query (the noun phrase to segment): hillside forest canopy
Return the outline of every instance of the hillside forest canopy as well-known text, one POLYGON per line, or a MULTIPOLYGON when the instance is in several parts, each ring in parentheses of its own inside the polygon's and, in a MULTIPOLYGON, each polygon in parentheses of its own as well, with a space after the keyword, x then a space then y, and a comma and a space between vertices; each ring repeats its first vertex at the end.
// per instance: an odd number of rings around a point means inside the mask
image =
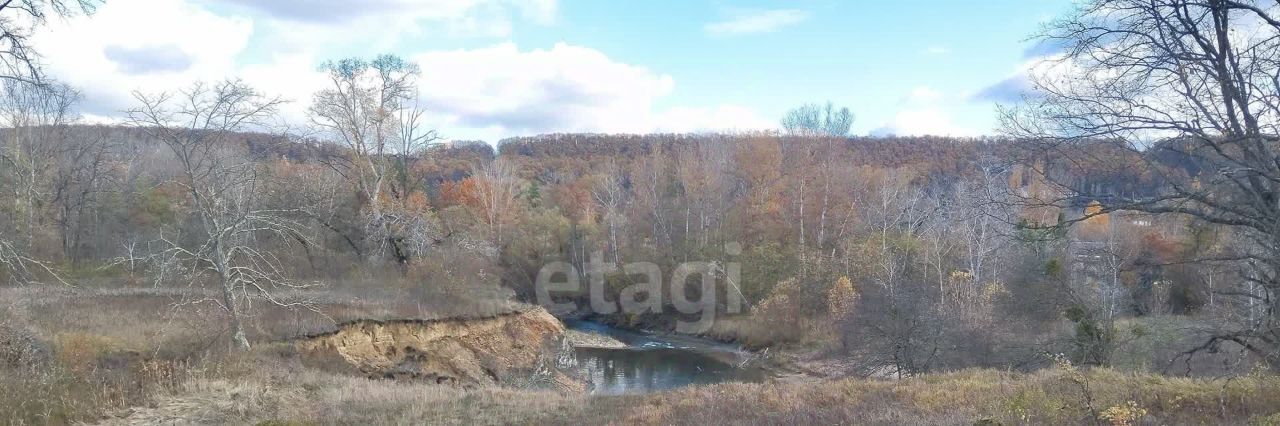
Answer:
MULTIPOLYGON (((536 304, 543 267, 567 263, 582 286, 557 298, 583 308, 562 314, 626 329, 671 332, 684 317, 671 305, 699 291, 693 283, 656 290, 657 309, 644 312, 588 312, 597 275, 605 301, 622 301, 645 276, 622 265, 649 261, 667 276, 687 262, 713 262, 716 321, 698 336, 759 352, 776 351, 836 369, 840 376, 904 380, 979 368, 1030 373, 1069 365, 1173 376, 1226 377, 1276 373, 1280 362, 1280 5, 1254 0, 1086 0, 1033 36, 1063 47, 1063 53, 1034 68, 1023 102, 1000 109, 1001 133, 987 137, 863 136, 851 134, 856 111, 824 101, 796 106, 771 131, 669 134, 546 134, 487 141, 445 140, 425 123, 418 90, 431 71, 394 54, 336 59, 322 64, 326 87, 304 100, 307 122, 285 124, 279 109, 289 101, 239 80, 201 81, 168 93, 139 88, 120 125, 88 124, 77 114, 81 92, 42 74, 21 29, 4 31, 0 107, 0 285, 14 291, 88 292, 122 298, 163 295, 165 315, 203 320, 202 353, 247 354, 279 337, 267 320, 301 335, 316 330, 281 319, 319 314, 330 327, 347 317, 346 299, 411 304, 410 316, 438 309, 468 311, 474 302, 536 304), (729 291, 741 298, 743 309, 731 310, 729 291)), ((0 27, 93 11, 92 3, 26 0, 0 9, 36 19, 0 20, 0 27)), ((0 346, 0 365, 23 359, 0 346)), ((3 320, 0 329, 18 330, 22 321, 3 320)))

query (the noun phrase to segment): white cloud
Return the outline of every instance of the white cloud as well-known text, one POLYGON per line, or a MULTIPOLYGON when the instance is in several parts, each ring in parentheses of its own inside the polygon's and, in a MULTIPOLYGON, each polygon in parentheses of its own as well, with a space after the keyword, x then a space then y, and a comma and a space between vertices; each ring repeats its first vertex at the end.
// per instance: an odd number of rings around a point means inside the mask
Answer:
POLYGON ((950 115, 944 108, 937 106, 916 107, 899 111, 892 120, 873 132, 874 134, 907 136, 912 135, 967 136, 978 135, 971 129, 965 128, 956 124, 950 115))
POLYGON ((515 18, 524 19, 544 25, 553 23, 558 12, 558 0, 369 0, 354 4, 347 0, 197 0, 209 4, 230 5, 235 12, 259 16, 258 21, 266 32, 272 35, 263 49, 274 52, 315 52, 320 49, 347 48, 376 51, 390 50, 406 38, 445 37, 460 38, 472 37, 499 38, 510 36, 515 18))
POLYGON ((775 121, 763 119, 747 108, 735 105, 726 104, 711 108, 700 108, 678 107, 659 112, 654 117, 652 131, 680 133, 687 132, 732 132, 776 129, 777 125, 775 121))
POLYGON ((909 103, 934 103, 942 100, 942 93, 927 86, 918 86, 908 95, 905 101, 909 103))
POLYGON ((49 74, 84 91, 89 112, 104 115, 114 114, 132 104, 131 90, 137 89, 148 91, 173 90, 199 80, 219 79, 234 74, 237 68, 235 58, 245 47, 253 30, 253 24, 249 19, 219 16, 180 0, 117 0, 103 4, 94 16, 52 21, 34 36, 34 43, 40 50, 49 74))
POLYGON ((673 92, 674 81, 671 76, 655 72, 644 67, 617 62, 597 50, 560 43, 549 49, 520 50, 511 42, 486 48, 422 53, 413 57, 425 70, 422 82, 423 103, 445 124, 454 127, 503 130, 510 134, 574 131, 607 132, 691 131, 701 130, 768 127, 743 108, 725 105, 711 109, 695 108, 674 108, 660 111, 655 108, 655 102, 673 92))
POLYGON ((359 20, 371 16, 396 16, 432 20, 449 20, 461 18, 480 9, 512 9, 524 16, 539 22, 546 23, 553 21, 558 7, 557 0, 367 0, 354 4, 348 0, 203 0, 211 4, 228 4, 256 10, 274 18, 302 22, 338 22, 359 20))
POLYGON ((778 9, 776 10, 765 10, 743 11, 737 12, 729 19, 708 24, 704 28, 707 33, 716 36, 729 36, 773 32, 785 27, 797 24, 808 18, 808 13, 802 10, 790 9, 778 9))
POLYGON ((901 135, 976 136, 978 132, 957 124, 948 109, 954 106, 954 98, 927 86, 919 86, 914 89, 901 100, 899 109, 890 120, 882 123, 880 127, 872 131, 872 135, 901 135))
MULTIPOLYGON (((316 31, 352 23, 334 23, 323 17, 276 17, 265 25, 262 19, 214 14, 195 0, 115 0, 105 3, 94 16, 54 22, 36 36, 51 75, 85 91, 84 117, 95 122, 113 122, 122 116, 122 110, 134 106, 133 91, 154 92, 179 90, 194 82, 241 78, 265 93, 292 101, 283 107, 283 118, 297 127, 307 124, 306 111, 314 93, 327 86, 327 78, 316 68, 327 56, 319 44, 271 51, 270 55, 247 64, 243 60, 252 42, 280 43, 297 38, 299 34, 279 34, 280 26, 313 26, 316 31)), ((522 50, 510 41, 479 48, 412 52, 403 55, 421 65, 420 91, 430 124, 447 137, 495 139, 532 133, 585 131, 611 132, 687 131, 768 128, 773 126, 743 107, 731 105, 657 107, 658 102, 670 96, 675 89, 674 77, 640 65, 618 62, 599 50, 562 43, 547 48, 522 50)), ((554 0, 474 0, 470 3, 524 4, 534 15, 554 9, 554 0)), ((465 11, 436 11, 443 20, 465 21, 475 14, 465 11)))

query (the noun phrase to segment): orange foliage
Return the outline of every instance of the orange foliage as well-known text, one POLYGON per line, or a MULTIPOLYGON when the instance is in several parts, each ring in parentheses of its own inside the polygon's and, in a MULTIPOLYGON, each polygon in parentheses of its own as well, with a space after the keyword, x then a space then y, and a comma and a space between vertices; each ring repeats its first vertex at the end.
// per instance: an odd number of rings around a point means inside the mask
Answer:
POLYGON ((561 212, 574 223, 581 224, 589 224, 594 222, 595 214, 595 205, 591 195, 591 183, 589 179, 578 179, 572 182, 555 187, 551 192, 553 201, 561 208, 561 212))
POLYGON ((441 187, 441 201, 446 206, 461 205, 470 208, 474 208, 479 205, 480 184, 476 178, 469 177, 459 181, 444 182, 441 187))
POLYGON ((1152 232, 1143 236, 1142 240, 1147 256, 1150 256, 1155 262, 1162 263, 1168 263, 1176 261, 1180 257, 1183 250, 1182 244, 1176 240, 1157 233, 1152 232))
POLYGON ((1099 238, 1107 234, 1110 229, 1110 214, 1103 213, 1103 206, 1096 200, 1089 203, 1083 212, 1087 218, 1082 223, 1082 232, 1084 236, 1095 238, 1099 238))

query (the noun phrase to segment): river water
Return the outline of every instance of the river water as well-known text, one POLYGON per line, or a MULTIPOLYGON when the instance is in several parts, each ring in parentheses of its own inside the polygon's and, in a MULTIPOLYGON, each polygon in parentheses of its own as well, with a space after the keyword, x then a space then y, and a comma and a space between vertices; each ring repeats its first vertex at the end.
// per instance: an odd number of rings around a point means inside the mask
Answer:
POLYGON ((616 394, 652 392, 692 385, 732 381, 755 382, 763 381, 768 376, 763 370, 750 366, 740 367, 749 355, 735 346, 689 337, 646 334, 613 328, 599 323, 583 321, 567 321, 569 328, 587 332, 608 335, 628 345, 626 348, 575 348, 579 372, 589 383, 591 392, 598 394, 616 394))

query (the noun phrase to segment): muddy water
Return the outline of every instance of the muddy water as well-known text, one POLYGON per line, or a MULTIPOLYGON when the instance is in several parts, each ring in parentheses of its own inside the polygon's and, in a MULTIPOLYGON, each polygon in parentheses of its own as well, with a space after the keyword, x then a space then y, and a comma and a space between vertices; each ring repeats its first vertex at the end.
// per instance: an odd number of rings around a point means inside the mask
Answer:
POLYGON ((626 348, 609 349, 597 348, 576 348, 579 373, 588 380, 591 391, 598 394, 615 394, 651 392, 698 384, 706 384, 731 381, 756 382, 762 381, 768 376, 764 371, 753 367, 740 367, 748 354, 733 346, 699 339, 676 336, 660 336, 621 330, 594 322, 570 321, 567 327, 582 331, 607 335, 627 344, 626 348))

